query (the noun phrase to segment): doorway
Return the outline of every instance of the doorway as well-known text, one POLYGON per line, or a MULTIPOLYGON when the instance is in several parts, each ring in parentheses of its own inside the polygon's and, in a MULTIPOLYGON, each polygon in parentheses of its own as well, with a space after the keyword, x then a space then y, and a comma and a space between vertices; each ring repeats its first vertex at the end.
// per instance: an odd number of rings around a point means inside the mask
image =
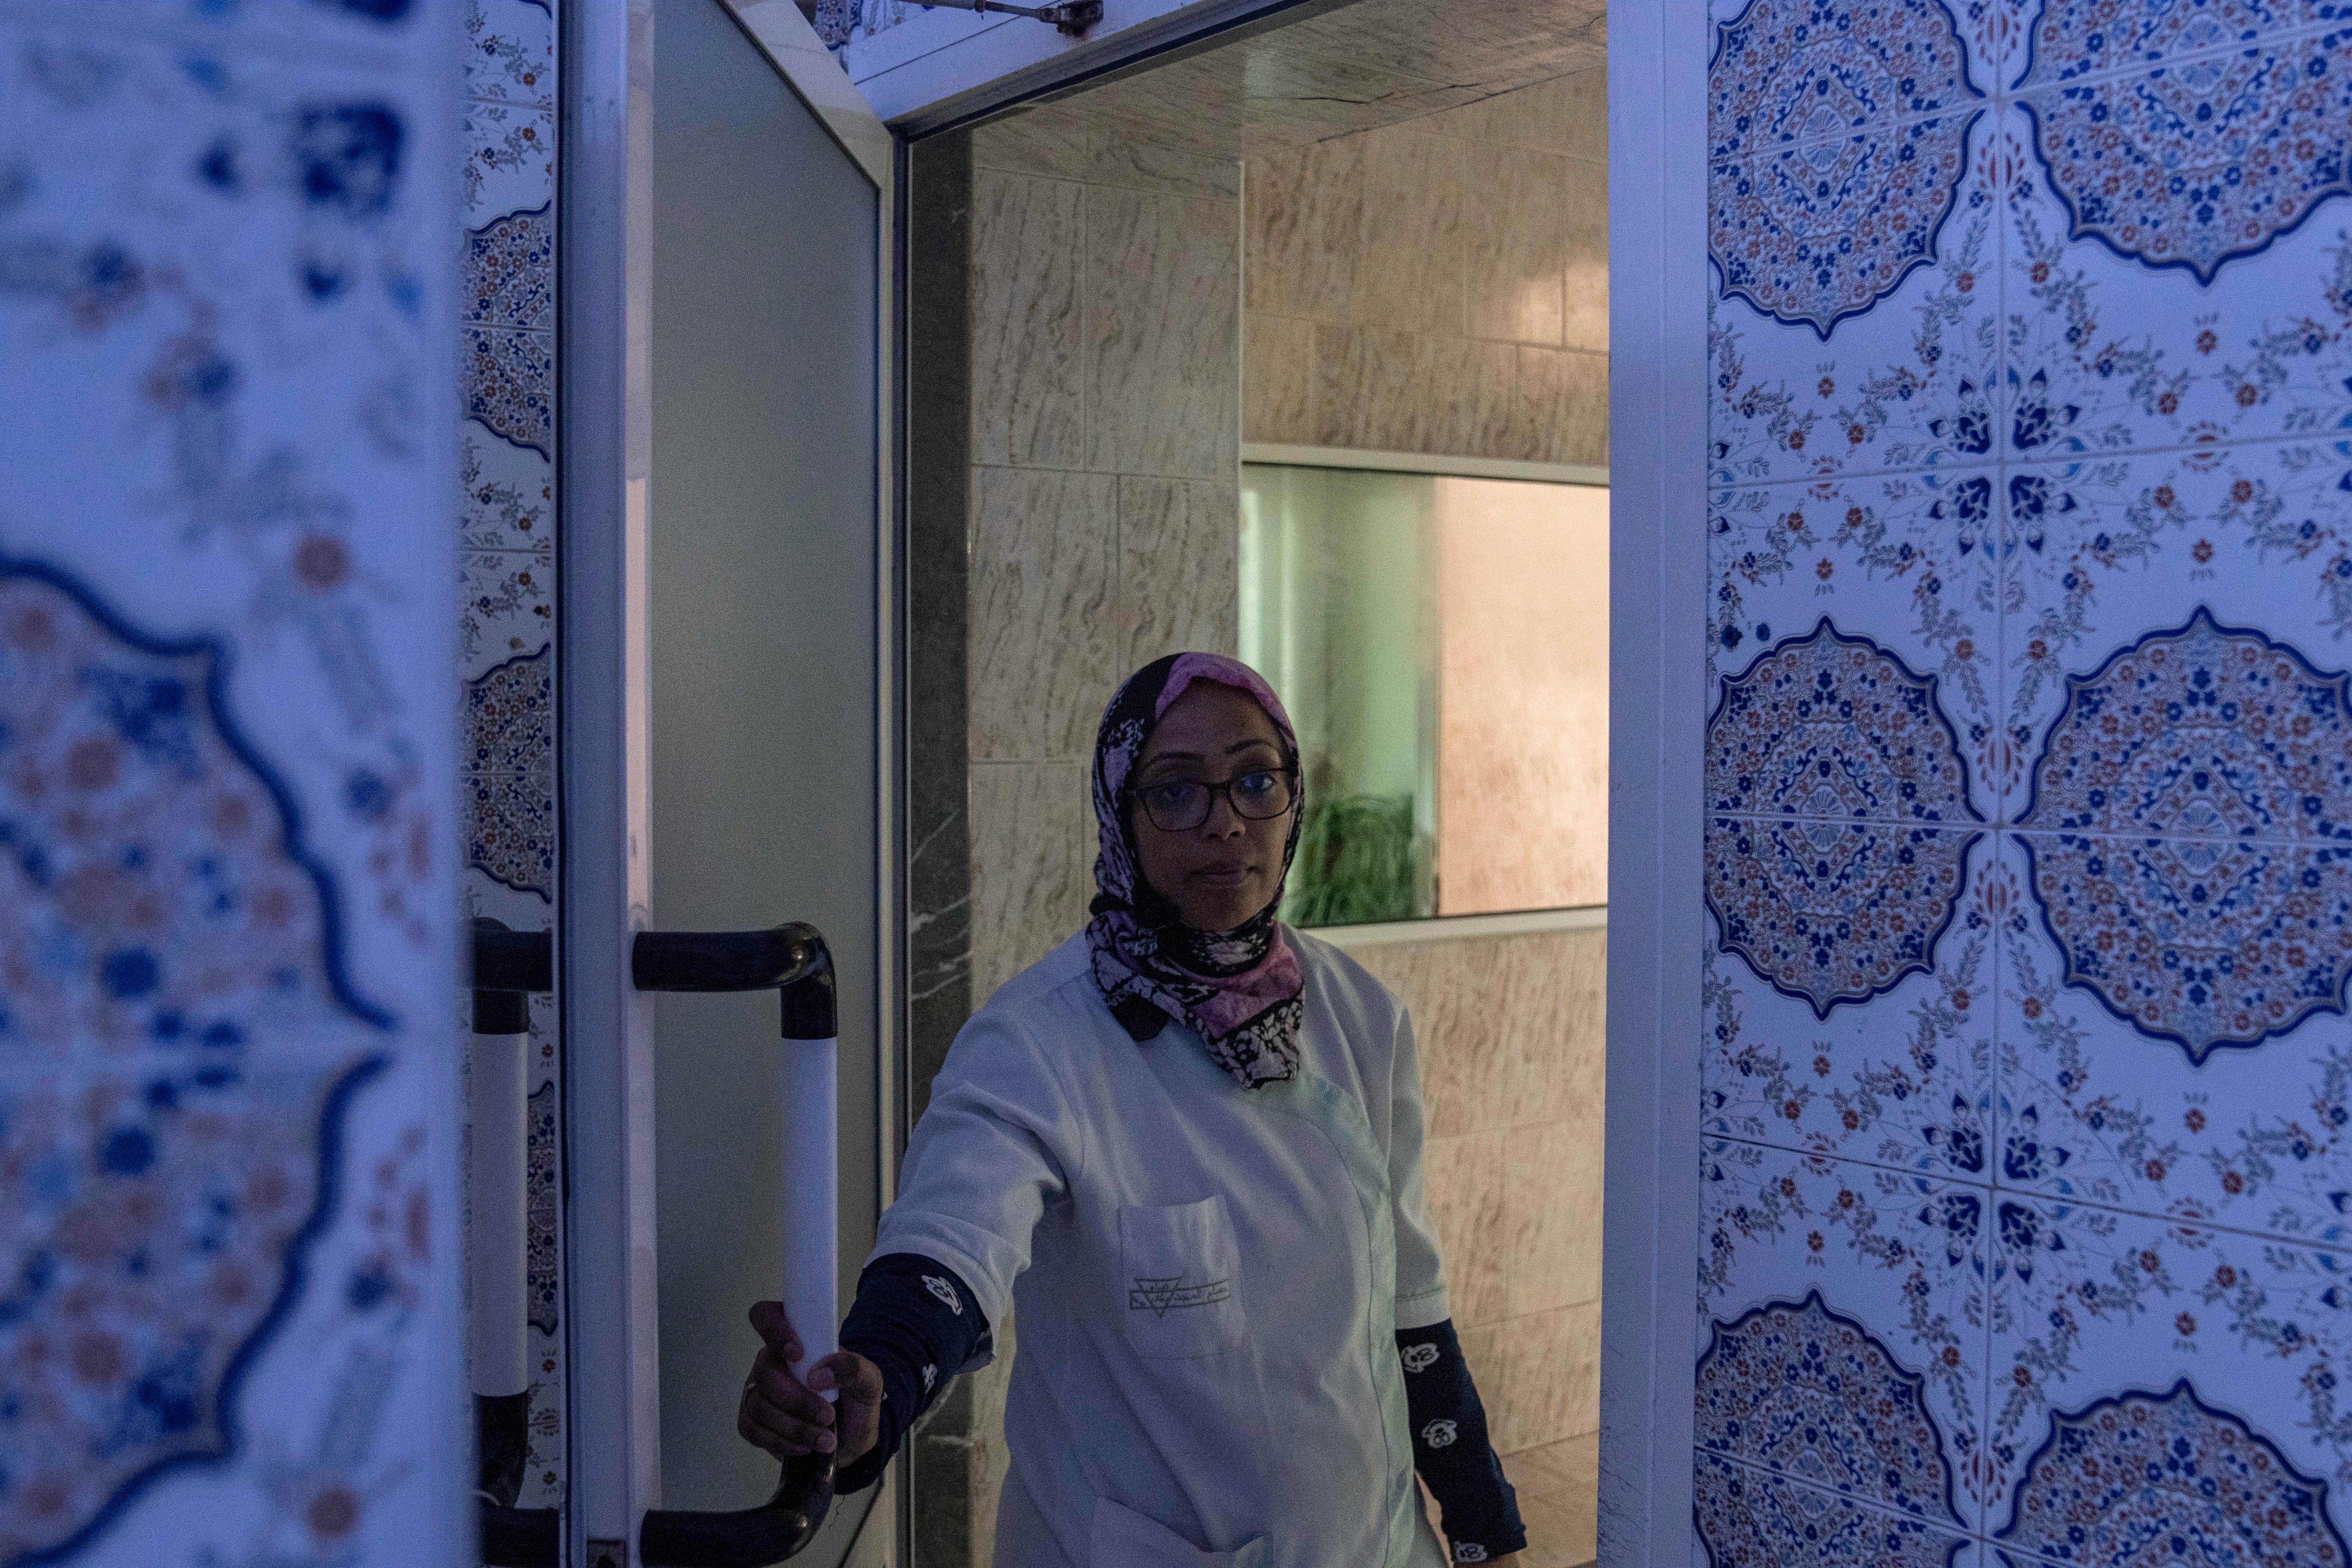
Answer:
MULTIPOLYGON (((1529 1563, 1571 1568, 1595 1557, 1606 876, 1608 507, 1607 102, 1600 7, 1415 7, 1370 0, 1311 13, 911 144, 907 186, 910 1119, 961 1022, 1000 985, 1085 924, 1096 843, 1087 776, 1097 716, 1120 677, 1159 655, 1190 647, 1240 654, 1274 679, 1300 729, 1313 806, 1285 917, 1350 953, 1407 1003, 1421 1037, 1431 1205, 1446 1251, 1455 1321, 1530 1532, 1529 1563), (1540 584, 1506 606, 1524 618, 1477 611, 1511 577, 1540 584), (1549 847, 1515 856, 1494 842, 1503 823, 1549 847), (1571 640, 1532 634, 1573 621, 1571 640)), ((1004 1466, 1003 1358, 934 1413, 911 1447, 914 1561, 985 1564, 1004 1466)))

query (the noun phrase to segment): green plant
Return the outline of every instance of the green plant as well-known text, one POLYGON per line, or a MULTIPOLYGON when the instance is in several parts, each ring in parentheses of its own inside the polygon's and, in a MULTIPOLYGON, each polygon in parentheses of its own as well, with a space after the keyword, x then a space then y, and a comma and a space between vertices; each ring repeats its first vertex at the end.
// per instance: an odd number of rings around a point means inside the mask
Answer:
POLYGON ((1286 900, 1285 918, 1294 926, 1311 927, 1414 919, 1414 827, 1412 798, 1360 795, 1318 798, 1309 803, 1286 900))

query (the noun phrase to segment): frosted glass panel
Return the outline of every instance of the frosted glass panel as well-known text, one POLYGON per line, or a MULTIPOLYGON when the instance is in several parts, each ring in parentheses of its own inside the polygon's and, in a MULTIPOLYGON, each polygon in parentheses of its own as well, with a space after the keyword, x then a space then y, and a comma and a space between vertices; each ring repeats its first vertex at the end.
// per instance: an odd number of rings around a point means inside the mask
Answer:
POLYGON ((1248 464, 1242 496, 1240 652, 1281 691, 1298 728, 1309 810, 1284 917, 1305 927, 1593 904, 1605 901, 1608 500, 1605 488, 1248 464))

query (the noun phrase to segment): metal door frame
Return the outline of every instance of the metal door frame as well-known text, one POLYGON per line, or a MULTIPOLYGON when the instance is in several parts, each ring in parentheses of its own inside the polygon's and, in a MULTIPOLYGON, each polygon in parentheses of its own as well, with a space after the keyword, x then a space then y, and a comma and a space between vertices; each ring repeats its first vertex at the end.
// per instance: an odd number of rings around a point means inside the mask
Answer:
MULTIPOLYGON (((647 922, 651 890, 647 539, 651 449, 652 72, 656 58, 653 0, 561 0, 558 303, 561 523, 558 553, 561 694, 557 775, 562 829, 557 984, 564 1053, 564 1315, 569 1393, 563 1563, 572 1568, 630 1567, 639 1521, 660 1501, 652 1010, 630 982, 630 942, 647 922)), ((877 1019, 880 1026, 876 1184, 886 1206, 895 1186, 904 1016, 901 800, 897 443, 889 415, 897 401, 893 272, 896 162, 891 133, 868 111, 791 0, 719 0, 876 187, 877 669, 877 1019)))
MULTIPOLYGON (((1687 526, 1704 509, 1706 253, 1702 129, 1709 28, 1703 10, 1621 0, 1611 5, 1612 500, 1625 526, 1612 531, 1612 915, 1622 957, 1611 971, 1604 1262, 1602 1558, 1615 1564, 1687 1561, 1696 1209, 1699 901, 1697 727, 1666 721, 1703 701, 1704 533, 1687 526)), ((565 1045, 566 1318, 571 1393, 565 1563, 586 1568, 589 1540, 627 1542, 659 1491, 649 1013, 628 982, 628 942, 648 910, 646 579, 648 468, 652 0, 562 0, 559 301, 562 672, 558 779, 564 836, 559 977, 565 1045), (626 1378, 583 1376, 584 1368, 620 1368, 626 1378)), ((879 1194, 887 1205, 905 1135, 905 560, 907 152, 909 142, 1340 4, 1344 0, 1204 0, 1002 78, 952 91, 882 126, 788 0, 721 0, 881 190, 877 247, 877 760, 880 1007, 879 1194)), ((896 1468, 895 1562, 903 1564, 909 1533, 904 1455, 896 1468)))
POLYGON ((1601 1420, 1600 1558, 1615 1568, 1684 1568, 1691 1562, 1699 1226, 1701 974, 1705 936, 1701 856, 1706 546, 1709 275, 1705 140, 1712 22, 1705 7, 1612 0, 1609 13, 1612 559, 1610 849, 1601 1420))

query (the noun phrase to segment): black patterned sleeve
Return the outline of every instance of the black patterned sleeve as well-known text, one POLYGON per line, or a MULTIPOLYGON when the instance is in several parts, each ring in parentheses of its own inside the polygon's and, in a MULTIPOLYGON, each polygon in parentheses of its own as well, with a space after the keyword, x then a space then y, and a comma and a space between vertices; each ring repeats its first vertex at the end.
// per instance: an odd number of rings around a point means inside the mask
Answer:
POLYGON ((1491 1446, 1484 1410, 1450 1320, 1422 1328, 1398 1331, 1396 1338, 1403 1371, 1416 1470, 1440 1509, 1442 1528, 1456 1563, 1484 1563, 1524 1550, 1527 1541, 1514 1492, 1491 1446))
POLYGON ((872 1360, 881 1373, 885 1389, 875 1447, 835 1473, 835 1492, 855 1492, 877 1481, 913 1425, 948 1379, 986 1359, 992 1348, 992 1333, 971 1292, 959 1275, 936 1260, 917 1254, 893 1254, 874 1259, 861 1274, 857 1294, 838 1338, 842 1347, 872 1360))

